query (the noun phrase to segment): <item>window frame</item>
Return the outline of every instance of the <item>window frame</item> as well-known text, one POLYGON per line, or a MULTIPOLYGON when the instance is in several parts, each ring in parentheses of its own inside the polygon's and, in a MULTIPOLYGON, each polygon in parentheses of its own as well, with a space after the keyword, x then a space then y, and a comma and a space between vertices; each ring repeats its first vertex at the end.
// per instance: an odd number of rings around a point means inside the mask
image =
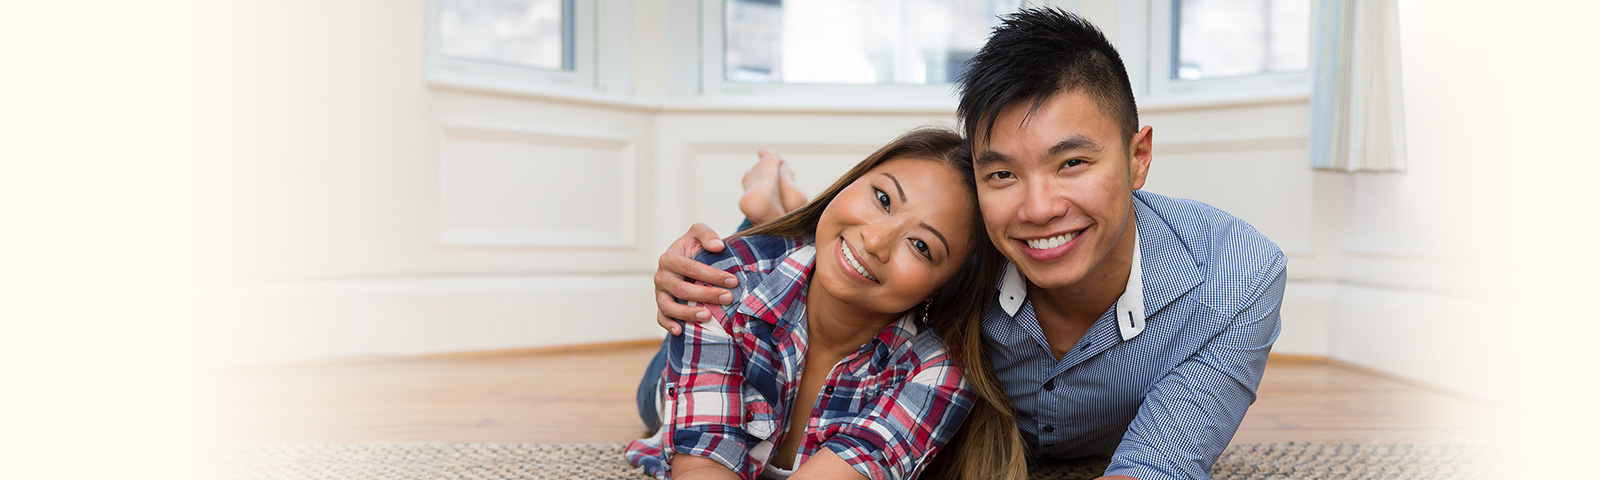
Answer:
MULTIPOLYGON (((729 82, 724 79, 724 53, 725 31, 724 0, 699 0, 699 68, 694 103, 700 106, 735 106, 761 108, 948 111, 956 107, 958 96, 955 84, 911 85, 840 85, 818 84, 758 84, 729 82)), ((1022 7, 1054 6, 1074 11, 1078 0, 1022 0, 1022 7)))
POLYGON ((1134 81, 1135 93, 1141 103, 1148 101, 1155 104, 1178 104, 1309 98, 1312 80, 1310 64, 1306 71, 1285 73, 1268 73, 1231 77, 1191 80, 1172 79, 1170 71, 1176 52, 1173 36, 1174 4, 1177 0, 1121 0, 1119 16, 1124 12, 1147 20, 1139 23, 1129 22, 1120 25, 1139 27, 1118 36, 1125 44, 1142 43, 1145 60, 1130 66, 1130 78, 1134 81))
POLYGON ((599 18, 598 0, 572 0, 571 17, 565 23, 571 27, 571 70, 510 65, 488 61, 446 57, 441 53, 438 26, 441 0, 428 0, 425 80, 430 86, 496 91, 543 96, 567 97, 574 96, 592 96, 602 92, 603 81, 600 55, 601 23, 611 20, 599 18))

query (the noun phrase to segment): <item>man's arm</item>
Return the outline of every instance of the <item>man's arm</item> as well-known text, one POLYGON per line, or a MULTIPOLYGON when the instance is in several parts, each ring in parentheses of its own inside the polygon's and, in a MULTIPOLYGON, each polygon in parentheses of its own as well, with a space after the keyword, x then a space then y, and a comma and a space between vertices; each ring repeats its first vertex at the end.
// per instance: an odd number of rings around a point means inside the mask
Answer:
POLYGON ((1270 349, 1279 332, 1281 303, 1286 281, 1285 259, 1280 252, 1257 276, 1258 280, 1251 304, 1237 315, 1226 329, 1211 340, 1195 354, 1182 362, 1152 387, 1118 448, 1106 473, 1110 475, 1125 475, 1144 480, 1179 478, 1208 479, 1211 466, 1230 442, 1249 406, 1254 400, 1270 349))

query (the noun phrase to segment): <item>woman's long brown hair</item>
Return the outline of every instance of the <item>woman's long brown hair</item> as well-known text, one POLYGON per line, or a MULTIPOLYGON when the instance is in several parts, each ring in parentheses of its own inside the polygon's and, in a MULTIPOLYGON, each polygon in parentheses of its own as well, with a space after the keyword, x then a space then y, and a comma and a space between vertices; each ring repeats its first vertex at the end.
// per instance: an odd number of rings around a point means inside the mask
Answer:
MULTIPOLYGON (((988 238, 978 209, 974 206, 972 218, 971 250, 957 274, 937 290, 928 311, 929 323, 949 347, 951 354, 962 364, 963 374, 975 396, 974 404, 962 426, 923 472, 923 478, 1021 480, 1027 479, 1026 451, 1015 423, 1015 415, 1009 397, 1001 387, 983 350, 982 318, 988 304, 994 300, 996 283, 1003 260, 988 238)), ((895 159, 910 158, 939 162, 958 171, 970 198, 977 201, 971 154, 966 141, 953 131, 939 128, 921 128, 904 134, 867 157, 807 204, 775 220, 740 233, 735 236, 777 235, 813 237, 825 207, 845 188, 879 165, 895 159)))

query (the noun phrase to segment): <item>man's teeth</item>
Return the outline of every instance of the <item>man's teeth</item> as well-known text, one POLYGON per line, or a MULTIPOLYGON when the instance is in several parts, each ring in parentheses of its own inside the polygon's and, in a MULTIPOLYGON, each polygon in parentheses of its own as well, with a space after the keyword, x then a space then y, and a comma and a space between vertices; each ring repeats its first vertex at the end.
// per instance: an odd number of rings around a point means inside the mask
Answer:
POLYGON ((1030 248, 1045 250, 1058 247, 1072 240, 1077 234, 1077 232, 1070 232, 1065 234, 1053 237, 1041 239, 1033 239, 1025 241, 1030 248))
POLYGON ((848 264, 859 274, 874 281, 878 280, 867 271, 853 255, 851 251, 845 243, 841 240, 840 245, 843 256, 848 264))

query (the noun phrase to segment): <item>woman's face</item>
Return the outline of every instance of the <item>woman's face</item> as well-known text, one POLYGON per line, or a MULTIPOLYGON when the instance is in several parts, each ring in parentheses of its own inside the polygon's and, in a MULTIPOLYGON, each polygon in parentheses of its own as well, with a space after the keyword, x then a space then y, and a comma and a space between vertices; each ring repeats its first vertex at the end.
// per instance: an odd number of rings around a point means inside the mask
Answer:
POLYGON ((844 188, 825 208, 816 231, 817 260, 811 288, 819 287, 842 302, 876 313, 896 314, 910 309, 927 298, 959 270, 971 248, 976 202, 955 168, 936 161, 902 157, 885 162, 844 188))

